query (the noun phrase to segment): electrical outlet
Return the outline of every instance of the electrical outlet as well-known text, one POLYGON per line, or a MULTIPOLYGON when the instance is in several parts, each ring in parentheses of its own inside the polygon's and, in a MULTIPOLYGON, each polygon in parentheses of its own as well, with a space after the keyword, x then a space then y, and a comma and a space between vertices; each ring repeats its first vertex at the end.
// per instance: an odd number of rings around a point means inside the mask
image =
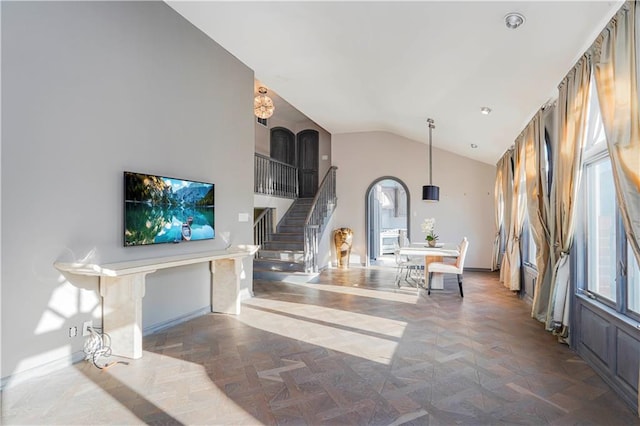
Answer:
POLYGON ((90 328, 93 328, 92 321, 85 321, 83 324, 82 332, 82 336, 89 336, 91 333, 90 328))
POLYGON ((69 337, 73 337, 77 336, 78 331, 76 326, 74 326, 69 328, 69 337))

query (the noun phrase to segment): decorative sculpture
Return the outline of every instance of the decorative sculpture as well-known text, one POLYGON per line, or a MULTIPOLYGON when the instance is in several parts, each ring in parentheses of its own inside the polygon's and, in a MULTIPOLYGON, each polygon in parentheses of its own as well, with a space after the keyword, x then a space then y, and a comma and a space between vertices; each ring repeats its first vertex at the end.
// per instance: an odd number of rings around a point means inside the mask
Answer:
POLYGON ((352 245, 353 233, 350 228, 339 228, 334 231, 334 242, 337 260, 337 264, 339 268, 348 268, 351 249, 352 245))

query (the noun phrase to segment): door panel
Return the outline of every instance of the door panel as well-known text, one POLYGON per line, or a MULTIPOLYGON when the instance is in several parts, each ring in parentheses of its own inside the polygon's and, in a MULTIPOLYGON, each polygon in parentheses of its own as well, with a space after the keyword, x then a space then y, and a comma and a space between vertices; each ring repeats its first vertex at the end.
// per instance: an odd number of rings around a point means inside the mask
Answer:
POLYGON ((275 160, 283 162, 290 165, 295 166, 295 134, 286 128, 279 127, 271 128, 270 145, 270 157, 275 160))
POLYGON ((300 198, 310 198, 314 197, 318 188, 318 171, 319 149, 319 133, 314 130, 305 130, 297 134, 298 166, 299 172, 299 194, 300 198))

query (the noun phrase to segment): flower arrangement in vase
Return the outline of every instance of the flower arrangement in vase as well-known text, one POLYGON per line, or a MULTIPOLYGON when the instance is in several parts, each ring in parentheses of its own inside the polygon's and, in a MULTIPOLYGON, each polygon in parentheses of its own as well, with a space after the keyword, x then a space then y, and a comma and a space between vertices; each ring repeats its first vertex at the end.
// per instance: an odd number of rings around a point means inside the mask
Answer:
POLYGON ((426 237, 425 239, 430 247, 435 247, 437 241, 439 237, 434 231, 435 227, 435 218, 428 218, 421 224, 422 232, 426 232, 426 237))

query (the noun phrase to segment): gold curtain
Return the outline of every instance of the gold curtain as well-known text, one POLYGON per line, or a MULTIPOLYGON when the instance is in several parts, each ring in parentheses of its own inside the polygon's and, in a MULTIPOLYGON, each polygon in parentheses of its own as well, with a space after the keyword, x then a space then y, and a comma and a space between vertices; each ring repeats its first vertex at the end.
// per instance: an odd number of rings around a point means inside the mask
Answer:
POLYGON ((554 265, 546 325, 547 329, 552 330, 563 338, 567 338, 569 330, 570 277, 569 252, 573 242, 576 202, 582 171, 582 160, 588 105, 591 70, 591 62, 589 54, 585 54, 559 85, 558 116, 559 136, 553 149, 554 157, 553 178, 550 202, 551 222, 551 236, 554 244, 553 255, 554 265))
POLYGON ((495 215, 496 234, 493 247, 492 255, 491 270, 494 271, 499 268, 500 257, 502 250, 502 235, 504 231, 503 225, 504 215, 504 205, 503 180, 505 157, 503 156, 498 162, 496 166, 496 176, 494 193, 495 215))
POLYGON ((527 208, 530 225, 537 250, 536 255, 537 279, 533 297, 532 316, 541 322, 545 322, 549 298, 550 284, 550 244, 551 240, 549 218, 549 199, 545 152, 545 126, 543 114, 548 115, 550 107, 545 111, 539 111, 528 126, 525 132, 525 164, 527 208))
POLYGON ((504 273, 504 286, 513 291, 519 291, 521 288, 520 269, 521 263, 521 255, 520 240, 522 232, 526 204, 525 179, 524 171, 525 159, 525 143, 524 136, 522 133, 516 140, 513 155, 513 194, 511 210, 510 212, 511 218, 509 237, 507 244, 506 256, 509 270, 504 273))
POLYGON ((506 252, 507 241, 511 238, 511 209, 513 198, 513 149, 509 149, 503 156, 502 188, 504 213, 503 218, 503 226, 501 238, 501 246, 503 250, 500 271, 500 282, 504 283, 506 278, 510 273, 509 259, 506 252))
MULTIPOLYGON (((621 10, 611 21, 596 41, 593 60, 594 71, 600 106, 612 167, 616 194, 628 241, 635 255, 636 260, 640 263, 640 121, 638 105, 638 95, 636 56, 636 2, 627 2, 621 10)), ((640 408, 640 392, 638 398, 640 408)), ((640 390, 640 376, 638 386, 640 390)))

